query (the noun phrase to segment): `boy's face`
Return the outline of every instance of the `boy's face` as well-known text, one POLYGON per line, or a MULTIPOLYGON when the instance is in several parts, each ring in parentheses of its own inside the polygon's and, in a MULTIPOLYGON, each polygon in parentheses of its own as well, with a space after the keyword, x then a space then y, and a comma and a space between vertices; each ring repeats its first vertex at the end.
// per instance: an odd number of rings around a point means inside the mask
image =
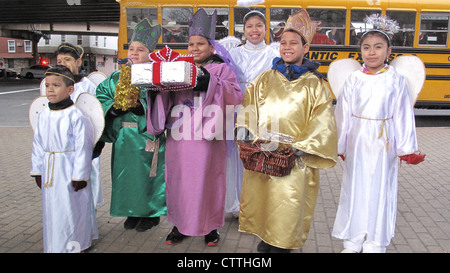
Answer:
POLYGON ((192 36, 189 38, 188 49, 188 53, 193 55, 194 57, 194 61, 196 65, 200 65, 209 57, 213 54, 214 54, 214 48, 211 44, 210 46, 208 39, 202 36, 192 36))
POLYGON ((78 73, 78 69, 81 65, 81 60, 80 58, 76 60, 69 54, 58 54, 57 57, 57 63, 58 65, 62 65, 68 68, 73 73, 71 74, 77 75, 78 73))
POLYGON ((127 56, 129 58, 133 61, 133 64, 146 63, 150 61, 149 56, 149 49, 143 44, 139 42, 134 41, 132 42, 131 42, 128 49, 127 56))
POLYGON ((53 75, 47 75, 45 78, 46 82, 45 87, 46 85, 46 96, 51 103, 57 103, 62 101, 70 97, 70 96, 74 91, 74 86, 67 86, 63 80, 63 76, 53 75))
POLYGON ((303 45, 301 37, 298 33, 288 31, 288 32, 283 33, 281 38, 280 45, 280 54, 285 63, 290 64, 301 65, 303 60, 304 55, 309 51, 309 44, 303 45))

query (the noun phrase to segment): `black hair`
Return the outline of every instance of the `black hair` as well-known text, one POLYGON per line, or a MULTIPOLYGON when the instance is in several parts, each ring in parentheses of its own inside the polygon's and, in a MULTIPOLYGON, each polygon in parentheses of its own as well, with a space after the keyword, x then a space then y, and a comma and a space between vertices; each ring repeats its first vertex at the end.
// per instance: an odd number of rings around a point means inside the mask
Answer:
POLYGON ((292 32, 298 34, 301 38, 302 44, 303 46, 307 44, 307 43, 304 37, 297 32, 296 30, 292 29, 288 29, 286 30, 282 33, 288 32, 292 32))
POLYGON ((80 58, 82 54, 83 53, 79 51, 79 48, 69 43, 62 43, 54 53, 55 57, 56 57, 60 54, 68 54, 71 56, 76 60, 80 58))
POLYGON ((60 65, 56 65, 46 70, 45 76, 51 75, 62 76, 63 81, 66 85, 67 86, 74 86, 75 82, 74 76, 71 71, 67 67, 60 65))
POLYGON ((251 17, 255 17, 256 16, 260 18, 263 22, 266 27, 267 27, 266 23, 266 19, 264 15, 264 14, 257 10, 253 10, 244 15, 243 22, 244 27, 246 23, 251 17))
POLYGON ((387 42, 388 48, 391 47, 391 40, 389 36, 389 34, 382 30, 376 29, 365 32, 360 39, 359 45, 362 46, 363 41, 368 37, 372 35, 375 36, 377 36, 384 39, 387 42))

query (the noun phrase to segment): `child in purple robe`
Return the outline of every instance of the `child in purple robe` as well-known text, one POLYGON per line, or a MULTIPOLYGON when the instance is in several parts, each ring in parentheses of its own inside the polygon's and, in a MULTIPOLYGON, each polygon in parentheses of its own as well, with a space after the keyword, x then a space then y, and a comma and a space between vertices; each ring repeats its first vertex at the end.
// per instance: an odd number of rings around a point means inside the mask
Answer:
POLYGON ((219 236, 218 229, 224 225, 226 185, 226 127, 232 133, 234 126, 234 112, 227 115, 227 110, 235 111, 234 107, 241 103, 243 96, 233 71, 224 61, 230 60, 225 57, 213 54, 218 45, 214 41, 216 20, 217 16, 216 11, 210 18, 203 9, 199 9, 191 20, 188 52, 193 55, 195 65, 201 69, 203 75, 199 77, 195 88, 172 92, 159 92, 149 91, 148 100, 148 133, 156 135, 167 129, 167 137, 165 159, 166 165, 165 176, 166 182, 167 214, 168 220, 175 225, 165 241, 171 245, 179 244, 186 236, 205 236, 205 243, 209 246, 216 246, 219 242, 219 236))

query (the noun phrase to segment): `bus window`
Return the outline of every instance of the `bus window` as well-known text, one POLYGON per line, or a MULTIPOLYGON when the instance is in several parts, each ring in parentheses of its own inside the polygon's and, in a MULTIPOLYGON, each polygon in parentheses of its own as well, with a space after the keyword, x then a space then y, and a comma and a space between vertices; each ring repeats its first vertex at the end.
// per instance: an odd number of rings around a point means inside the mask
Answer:
POLYGON ((219 7, 218 8, 212 7, 198 7, 204 9, 208 15, 212 15, 215 9, 216 11, 217 9, 217 16, 216 33, 215 40, 219 40, 228 36, 229 32, 229 8, 219 7))
POLYGON ((271 42, 279 42, 281 38, 281 35, 284 29, 285 24, 290 15, 294 14, 302 9, 298 8, 271 8, 270 11, 270 26, 271 42))
POLYGON ((366 16, 369 16, 373 14, 380 14, 381 16, 381 11, 371 10, 352 10, 351 13, 350 39, 350 45, 358 45, 361 37, 363 33, 372 28, 372 26, 365 23, 365 20, 366 16))
POLYGON ((245 38, 243 28, 243 19, 245 15, 246 14, 250 11, 253 10, 257 10, 264 14, 265 16, 265 8, 250 8, 252 9, 246 8, 234 8, 234 36, 240 39, 244 42, 245 38))
POLYGON ((156 25, 158 24, 157 15, 157 8, 155 7, 146 7, 144 8, 127 8, 126 10, 127 26, 127 42, 129 43, 130 40, 134 31, 135 25, 146 17, 149 20, 152 25, 156 25))
POLYGON ((400 28, 396 34, 395 32, 392 38, 392 45, 394 46, 409 47, 413 47, 415 27, 416 11, 386 11, 386 15, 397 22, 400 28))
POLYGON ((316 34, 313 39, 311 44, 318 44, 325 45, 323 44, 336 45, 344 45, 345 41, 346 14, 346 10, 332 9, 307 9, 310 16, 311 20, 318 22, 318 26, 316 34))
POLYGON ((424 46, 447 46, 449 22, 450 13, 422 13, 421 16, 419 43, 419 45, 424 46))
POLYGON ((162 7, 162 43, 188 43, 189 35, 189 28, 188 23, 193 14, 193 7, 162 7))

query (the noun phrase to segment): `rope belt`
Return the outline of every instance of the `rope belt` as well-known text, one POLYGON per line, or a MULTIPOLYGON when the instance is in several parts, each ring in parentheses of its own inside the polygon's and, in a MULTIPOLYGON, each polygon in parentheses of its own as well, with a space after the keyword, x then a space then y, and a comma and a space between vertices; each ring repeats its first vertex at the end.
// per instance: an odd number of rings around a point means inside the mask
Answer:
POLYGON ((55 160, 55 154, 58 153, 62 153, 75 152, 75 150, 71 150, 67 151, 45 151, 50 154, 48 156, 48 161, 46 183, 44 184, 44 188, 49 187, 51 187, 53 183, 54 166, 55 160), (50 159, 51 161, 51 166, 50 163, 50 159), (50 169, 51 167, 51 171, 50 169))
POLYGON ((391 117, 383 119, 376 119, 361 117, 352 114, 352 116, 358 118, 358 119, 362 119, 374 121, 382 121, 382 123, 379 135, 378 134, 378 138, 379 140, 382 136, 384 131, 385 132, 386 138, 386 150, 389 151, 390 147, 389 139, 387 131, 387 127, 386 122, 388 120, 390 120, 394 117, 391 117))

